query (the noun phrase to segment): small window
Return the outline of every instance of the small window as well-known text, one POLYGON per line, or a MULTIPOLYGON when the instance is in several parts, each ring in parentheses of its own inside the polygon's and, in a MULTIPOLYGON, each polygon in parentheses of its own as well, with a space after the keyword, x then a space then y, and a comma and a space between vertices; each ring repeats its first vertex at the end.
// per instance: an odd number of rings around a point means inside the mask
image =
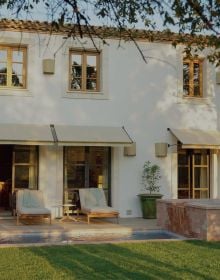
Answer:
POLYGON ((6 46, 0 46, 0 88, 4 87, 17 88, 26 88, 26 48, 22 47, 6 46))
POLYGON ((99 92, 100 90, 100 53, 93 51, 95 52, 89 51, 70 51, 70 58, 69 81, 69 90, 71 91, 88 92, 99 92))
POLYGON ((191 97, 202 97, 203 95, 203 88, 202 83, 203 85, 203 79, 202 75, 203 71, 203 60, 198 58, 185 58, 183 61, 183 90, 184 96, 191 97))

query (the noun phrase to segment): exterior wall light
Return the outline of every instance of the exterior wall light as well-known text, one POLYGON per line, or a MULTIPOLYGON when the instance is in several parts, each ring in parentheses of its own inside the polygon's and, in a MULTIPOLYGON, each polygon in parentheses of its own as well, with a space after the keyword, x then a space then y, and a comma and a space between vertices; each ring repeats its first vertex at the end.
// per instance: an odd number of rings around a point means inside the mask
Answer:
POLYGON ((136 144, 134 141, 131 145, 127 146, 124 147, 124 156, 136 156, 136 144))
POLYGON ((167 156, 168 144, 169 143, 155 143, 155 156, 158 157, 165 157, 167 156))
POLYGON ((216 84, 220 84, 220 71, 217 71, 216 74, 216 84))
POLYGON ((54 74, 55 72, 55 60, 53 59, 43 59, 43 73, 46 74, 54 74))

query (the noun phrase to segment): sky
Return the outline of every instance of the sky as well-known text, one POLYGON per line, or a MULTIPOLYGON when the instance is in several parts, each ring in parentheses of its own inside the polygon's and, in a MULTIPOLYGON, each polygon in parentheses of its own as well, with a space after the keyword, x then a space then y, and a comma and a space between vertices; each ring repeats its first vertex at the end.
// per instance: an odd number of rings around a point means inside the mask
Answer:
MULTIPOLYGON (((20 17, 16 17, 16 13, 1 7, 0 14, 0 18, 17 19, 29 20, 48 21, 50 22, 52 19, 51 14, 49 14, 43 3, 40 0, 40 3, 36 5, 35 6, 33 10, 29 13, 22 12, 19 16, 20 17)), ((86 12, 89 15, 90 19, 90 24, 93 25, 100 26, 104 25, 108 25, 108 21, 106 19, 102 21, 98 19, 95 15, 92 10, 92 9, 91 5, 86 12)), ((136 28, 141 29, 145 29, 144 23, 141 21, 136 24, 136 28)), ((156 17, 158 28, 159 29, 163 29, 162 27, 162 23, 159 18, 160 17, 156 17)), ((54 3, 52 0, 50 2, 54 3)))

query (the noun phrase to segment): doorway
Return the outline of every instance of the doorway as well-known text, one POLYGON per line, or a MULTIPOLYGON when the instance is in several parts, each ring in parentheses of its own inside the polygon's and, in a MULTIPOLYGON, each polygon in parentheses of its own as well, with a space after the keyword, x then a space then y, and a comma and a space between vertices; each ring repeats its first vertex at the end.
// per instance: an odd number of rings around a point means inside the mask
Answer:
POLYGON ((37 189, 38 181, 37 183, 38 173, 38 151, 37 146, 10 145, 9 145, 0 145, 0 216, 5 216, 5 212, 10 213, 15 207, 15 194, 18 189, 37 189))
POLYGON ((13 152, 13 145, 0 145, 0 215, 4 212, 10 211, 10 201, 12 190, 12 172, 13 152))
POLYGON ((181 199, 187 198, 194 199, 210 198, 210 150, 202 149, 179 149, 178 152, 178 198, 181 199))
POLYGON ((80 188, 102 188, 104 191, 108 205, 111 205, 111 198, 110 177, 111 148, 107 147, 89 147, 80 146, 76 147, 65 147, 64 152, 64 189, 63 193, 64 195, 63 200, 65 204, 71 202, 79 206, 79 197, 78 192, 80 188))

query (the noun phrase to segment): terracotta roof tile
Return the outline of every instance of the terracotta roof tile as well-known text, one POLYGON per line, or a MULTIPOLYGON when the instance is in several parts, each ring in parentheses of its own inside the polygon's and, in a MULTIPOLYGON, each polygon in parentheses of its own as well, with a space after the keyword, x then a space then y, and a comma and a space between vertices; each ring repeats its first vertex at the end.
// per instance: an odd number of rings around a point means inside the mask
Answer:
MULTIPOLYGON (((149 31, 136 29, 126 30, 120 32, 115 28, 108 27, 92 26, 89 35, 88 30, 85 26, 81 26, 82 31, 84 36, 90 36, 88 35, 98 36, 101 38, 123 38, 128 40, 132 38, 136 40, 143 40, 165 42, 175 41, 178 42, 184 42, 200 40, 207 38, 203 36, 193 36, 185 34, 180 35, 178 34, 165 31, 149 31)), ((63 26, 58 26, 54 24, 44 21, 45 22, 36 21, 7 19, 5 18, 0 20, 0 30, 8 30, 15 31, 47 33, 60 34, 71 36, 79 35, 80 33, 79 29, 77 25, 67 24, 63 26)))

